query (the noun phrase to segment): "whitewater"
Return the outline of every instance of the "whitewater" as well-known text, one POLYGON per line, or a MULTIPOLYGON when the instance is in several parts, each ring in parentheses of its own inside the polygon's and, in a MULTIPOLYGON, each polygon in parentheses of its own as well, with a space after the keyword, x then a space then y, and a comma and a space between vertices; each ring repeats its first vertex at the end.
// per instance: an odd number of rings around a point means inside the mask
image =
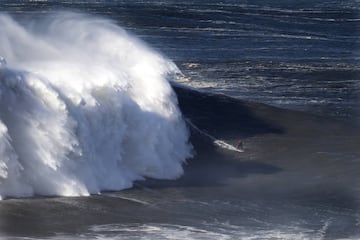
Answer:
POLYGON ((83 14, 70 12, 58 12, 29 19, 17 19, 6 14, 0 14, 0 57, 0 195, 2 199, 10 197, 24 197, 37 195, 84 196, 107 190, 119 190, 131 187, 133 181, 146 178, 173 179, 182 175, 183 171, 182 165, 192 154, 192 148, 189 142, 189 133, 178 107, 177 99, 168 81, 177 76, 180 72, 174 63, 148 48, 146 45, 109 20, 83 14))

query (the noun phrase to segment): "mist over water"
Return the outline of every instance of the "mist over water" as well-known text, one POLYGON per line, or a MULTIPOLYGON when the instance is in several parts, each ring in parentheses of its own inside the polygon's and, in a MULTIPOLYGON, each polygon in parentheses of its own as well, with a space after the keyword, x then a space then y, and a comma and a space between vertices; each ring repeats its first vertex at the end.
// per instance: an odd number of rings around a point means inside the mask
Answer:
POLYGON ((87 195, 105 190, 118 190, 131 187, 133 181, 146 177, 170 179, 179 177, 183 173, 182 162, 191 156, 187 130, 177 105, 177 100, 167 80, 180 72, 174 64, 160 55, 150 50, 142 43, 108 20, 72 12, 59 12, 21 22, 5 14, 0 14, 0 53, 1 57, 0 76, 0 198, 40 195, 53 195, 72 196, 87 195))

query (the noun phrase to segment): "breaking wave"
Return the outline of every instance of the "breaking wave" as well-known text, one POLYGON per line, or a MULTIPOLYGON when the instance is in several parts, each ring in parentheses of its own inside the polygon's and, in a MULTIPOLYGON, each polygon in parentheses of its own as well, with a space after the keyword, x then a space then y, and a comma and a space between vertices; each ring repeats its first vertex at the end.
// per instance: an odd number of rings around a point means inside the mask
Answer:
POLYGON ((20 21, 6 14, 0 14, 1 33, 0 38, 0 125, 0 198, 46 195, 77 196, 100 192, 104 190, 119 190, 131 187, 133 181, 146 177, 170 179, 179 177, 183 172, 182 163, 191 156, 191 146, 188 141, 189 134, 177 105, 177 98, 167 80, 180 72, 174 64, 148 48, 140 41, 109 20, 77 13, 59 12, 24 21, 20 21))

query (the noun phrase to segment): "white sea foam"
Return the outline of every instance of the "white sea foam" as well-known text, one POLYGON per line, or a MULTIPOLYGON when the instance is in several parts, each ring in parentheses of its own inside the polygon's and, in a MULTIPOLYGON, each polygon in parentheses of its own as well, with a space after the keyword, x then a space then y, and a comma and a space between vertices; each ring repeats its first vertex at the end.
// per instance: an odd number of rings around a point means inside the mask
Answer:
MULTIPOLYGON (((97 225, 91 227, 88 231, 78 235, 60 235, 45 239, 50 240, 66 239, 77 240, 89 239, 104 240, 113 240, 117 239, 128 240, 138 239, 151 240, 157 239, 166 240, 184 240, 182 239, 197 240, 203 239, 210 240, 230 240, 234 239, 255 240, 261 239, 264 240, 307 240, 311 239, 316 240, 320 240, 324 239, 324 235, 320 232, 304 228, 291 227, 287 228, 277 226, 275 229, 268 229, 254 228, 242 226, 238 226, 224 223, 219 223, 215 225, 205 226, 191 226, 171 224, 161 224, 151 223, 149 224, 119 224, 97 225)), ((354 240, 359 238, 350 237, 345 240, 354 240)), ((16 240, 21 238, 7 238, 16 240)), ((27 239, 31 240, 34 238, 29 238, 27 239)))
POLYGON ((20 197, 36 195, 55 195, 72 196, 87 195, 105 190, 118 190, 131 187, 134 180, 146 177, 171 179, 178 177, 183 173, 182 164, 185 159, 190 157, 191 147, 188 141, 188 131, 177 106, 177 100, 167 80, 179 71, 171 61, 150 50, 145 45, 112 22, 108 20, 76 13, 62 12, 20 22, 5 14, 0 14, 0 54, 2 56, 0 64, 0 197, 20 197))

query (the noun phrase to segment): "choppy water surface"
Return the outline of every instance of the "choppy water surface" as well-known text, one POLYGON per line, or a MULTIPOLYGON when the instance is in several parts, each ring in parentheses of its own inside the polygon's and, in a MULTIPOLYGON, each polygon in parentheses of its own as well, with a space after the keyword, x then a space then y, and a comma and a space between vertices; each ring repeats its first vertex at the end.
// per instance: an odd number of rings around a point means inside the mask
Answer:
POLYGON ((3 3, 2 9, 10 12, 21 14, 25 11, 34 10, 41 12, 60 9, 77 9, 106 16, 116 20, 119 24, 143 39, 153 47, 177 62, 179 66, 190 80, 188 84, 195 87, 231 95, 236 97, 269 103, 277 106, 307 110, 340 118, 359 118, 359 18, 359 3, 355 1, 284 1, 280 2, 270 1, 221 1, 188 1, 184 3, 173 1, 100 1, 59 3, 54 1, 27 3, 16 3, 12 1, 3 3))
MULTIPOLYGON (((50 1, 1 1, 0 10, 9 14, 21 25, 36 28, 44 17, 56 22, 54 11, 79 11, 90 15, 85 17, 91 22, 96 17, 106 17, 135 36, 126 38, 131 44, 116 47, 110 61, 107 55, 99 56, 97 48, 81 53, 86 48, 87 38, 98 40, 99 48, 112 52, 111 47, 119 38, 108 28, 112 40, 109 44, 94 33, 91 24, 86 27, 88 35, 77 36, 75 58, 70 53, 72 42, 66 37, 66 48, 60 59, 68 58, 84 72, 99 73, 108 83, 115 75, 129 83, 110 91, 94 94, 84 77, 80 82, 83 90, 77 92, 79 99, 95 97, 101 104, 95 105, 103 114, 94 122, 95 112, 85 115, 76 125, 83 126, 79 131, 73 124, 69 137, 96 143, 97 148, 87 147, 103 156, 108 156, 107 161, 117 154, 131 149, 135 161, 125 160, 125 167, 140 175, 122 175, 123 187, 142 176, 169 178, 179 174, 179 159, 189 153, 178 149, 176 174, 160 169, 175 169, 163 152, 178 146, 171 141, 180 136, 184 145, 187 133, 171 131, 172 122, 166 120, 174 113, 163 100, 164 108, 170 110, 160 123, 151 120, 152 127, 148 128, 146 114, 159 106, 155 99, 164 98, 177 105, 162 79, 176 76, 183 84, 203 91, 199 93, 173 84, 182 113, 190 125, 195 157, 184 165, 184 176, 176 180, 151 180, 135 182, 134 189, 88 197, 9 199, 0 202, 0 236, 6 239, 265 239, 358 239, 360 235, 360 129, 360 53, 359 49, 360 1, 229 1, 129 1, 50 1), (117 96, 117 103, 125 99, 119 95, 133 99, 140 106, 150 107, 134 109, 125 104, 119 112, 128 114, 125 118, 120 114, 110 120, 103 116, 113 116, 115 104, 107 104, 105 111, 101 106, 109 96, 117 96), (241 139, 245 153, 240 153, 219 148, 213 145, 214 138, 236 146, 241 139), (137 38, 171 60, 159 57, 144 59, 149 52, 137 38), (114 143, 111 149, 102 147, 104 140, 124 139, 125 145, 114 143), (133 162, 146 163, 145 158, 150 158, 157 168, 141 167, 133 162), (147 144, 145 140, 158 135, 162 144, 147 144), (133 69, 137 62, 150 63, 144 68, 133 69), (135 53, 128 63, 130 46, 135 46, 135 53), (109 124, 123 130, 122 134, 107 128, 109 124), (88 141, 80 133, 88 133, 96 140, 88 141), (160 79, 161 84, 147 84, 147 75, 155 83, 160 79), (93 131, 99 123, 107 131, 93 131), (248 102, 248 100, 272 105, 280 108, 248 102), (113 69, 101 74, 96 69, 113 69), (161 158, 165 159, 165 166, 157 162, 161 158), (126 141, 130 132, 133 142, 126 141), (117 125, 116 119, 127 124, 117 125), (159 169, 151 176, 151 169, 159 169), (91 68, 91 61, 98 66, 91 68), (171 61, 175 62, 182 75, 171 61)), ((3 156, 9 156, 5 150, 16 153, 21 152, 19 159, 13 156, 4 160, 16 159, 23 163, 26 156, 33 154, 30 148, 22 151, 24 145, 21 137, 16 141, 10 140, 12 136, 23 136, 16 121, 4 121, 7 128, 3 156)), ((23 77, 15 85, 9 80, 3 82, 0 96, 9 103, 18 103, 13 92, 24 96, 24 106, 29 103, 26 97, 32 95, 26 88, 31 85, 23 71, 16 69, 15 74, 23 77)), ((25 106, 18 115, 3 106, 0 119, 19 119, 24 116, 47 123, 43 110, 27 112, 25 106)), ((92 190, 85 193, 117 189, 116 177, 108 180, 106 174, 97 174, 92 190), (111 182, 111 187, 104 184, 97 188, 95 183, 111 182)), ((56 176, 70 176, 78 180, 89 179, 89 172, 79 178, 72 174, 82 165, 78 162, 71 164, 72 157, 64 153, 65 175, 58 172, 56 176)), ((52 92, 59 93, 66 101, 71 86, 59 84, 69 78, 54 82, 41 79, 52 92)), ((31 57, 25 43, 13 50, 18 54, 5 56, 8 66, 14 65, 13 58, 21 63, 21 56, 31 57)), ((49 41, 48 46, 62 46, 62 38, 56 38, 56 31, 38 44, 49 41)), ((27 167, 26 179, 32 179, 40 186, 46 185, 42 175, 36 178, 27 167)), ((45 71, 37 61, 31 65, 19 64, 26 70, 45 71)), ((48 95, 42 98, 32 98, 39 109, 48 95)), ((53 136, 47 129, 48 125, 40 130, 51 140, 53 136)), ((112 161, 111 176, 116 176, 113 170, 122 165, 112 161)), ((90 165, 89 169, 95 172, 100 165, 90 165)), ((85 112, 84 102, 80 101, 79 109, 85 112)), ((75 111, 70 111, 70 117, 79 116, 75 111)), ((96 83, 94 74, 90 74, 88 78, 96 83)), ((31 54, 45 53, 43 48, 31 54)), ((53 70, 64 65, 51 65, 53 70)), ((83 156, 91 156, 91 152, 85 151, 83 156)), ((4 26, 0 26, 1 32, 6 33, 4 26)), ((38 46, 34 40, 29 46, 38 46)), ((60 48, 50 52, 63 52, 60 48)), ((12 181, 7 181, 10 191, 12 181)), ((28 125, 38 129, 39 125, 28 125)), ((76 32, 75 27, 67 28, 76 32)))

